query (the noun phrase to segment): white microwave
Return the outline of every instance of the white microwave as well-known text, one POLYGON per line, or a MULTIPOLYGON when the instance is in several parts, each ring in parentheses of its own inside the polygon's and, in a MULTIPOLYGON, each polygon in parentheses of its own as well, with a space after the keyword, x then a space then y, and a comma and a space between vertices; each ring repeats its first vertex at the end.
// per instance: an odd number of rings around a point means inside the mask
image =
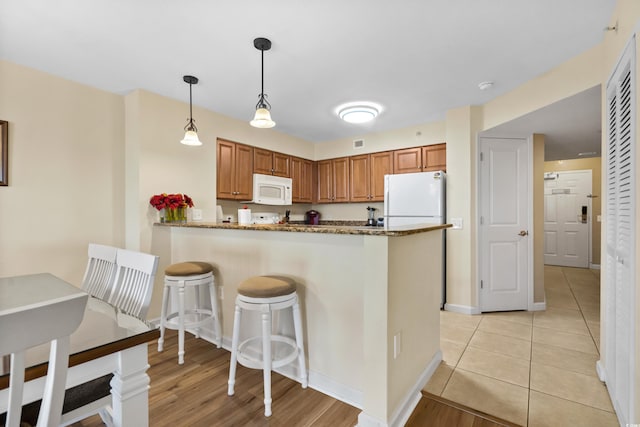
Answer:
POLYGON ((253 174, 253 199, 251 203, 267 205, 292 205, 292 179, 288 178, 261 174, 253 174))

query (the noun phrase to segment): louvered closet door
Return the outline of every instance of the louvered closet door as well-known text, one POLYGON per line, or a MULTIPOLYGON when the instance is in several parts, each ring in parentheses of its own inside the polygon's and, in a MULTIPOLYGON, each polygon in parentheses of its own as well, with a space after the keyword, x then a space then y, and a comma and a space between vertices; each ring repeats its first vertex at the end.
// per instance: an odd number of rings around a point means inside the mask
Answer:
POLYGON ((635 41, 631 41, 607 86, 608 125, 607 134, 607 150, 605 158, 606 176, 606 268, 606 304, 605 319, 606 329, 605 366, 607 387, 621 424, 630 423, 634 419, 633 404, 630 398, 634 395, 633 384, 635 365, 634 341, 635 333, 635 299, 634 282, 635 269, 632 264, 635 252, 635 169, 634 158, 636 105, 635 72, 635 41))

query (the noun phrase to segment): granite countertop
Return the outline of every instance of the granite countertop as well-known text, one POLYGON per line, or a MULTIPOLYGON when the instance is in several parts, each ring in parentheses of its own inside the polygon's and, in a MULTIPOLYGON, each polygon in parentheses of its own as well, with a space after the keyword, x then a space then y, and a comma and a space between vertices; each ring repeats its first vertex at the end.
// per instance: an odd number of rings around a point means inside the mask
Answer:
POLYGON ((319 225, 310 225, 298 223, 280 224, 262 224, 240 225, 236 223, 190 222, 186 223, 155 223, 156 226, 218 229, 269 231, 316 233, 360 235, 383 236, 401 236, 426 232, 448 228, 452 226, 451 224, 427 224, 391 227, 383 226, 379 227, 375 226, 366 226, 361 223, 350 221, 331 221, 331 223, 322 223, 319 225))

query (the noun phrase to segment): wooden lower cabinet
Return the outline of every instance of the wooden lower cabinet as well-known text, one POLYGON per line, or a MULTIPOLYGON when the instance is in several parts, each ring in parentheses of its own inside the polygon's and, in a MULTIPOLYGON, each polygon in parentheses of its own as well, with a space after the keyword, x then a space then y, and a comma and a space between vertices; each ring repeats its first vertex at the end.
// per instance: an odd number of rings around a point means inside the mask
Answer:
POLYGON ((292 180, 292 202, 297 203, 313 203, 313 162, 309 160, 295 157, 290 157, 290 173, 292 180))

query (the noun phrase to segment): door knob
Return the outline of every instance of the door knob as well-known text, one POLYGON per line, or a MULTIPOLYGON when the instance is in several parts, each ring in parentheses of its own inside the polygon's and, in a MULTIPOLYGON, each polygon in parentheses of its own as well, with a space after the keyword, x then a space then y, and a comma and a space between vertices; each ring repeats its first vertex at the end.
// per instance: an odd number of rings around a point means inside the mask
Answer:
POLYGON ((528 235, 528 231, 522 230, 517 234, 520 236, 526 236, 528 235))

